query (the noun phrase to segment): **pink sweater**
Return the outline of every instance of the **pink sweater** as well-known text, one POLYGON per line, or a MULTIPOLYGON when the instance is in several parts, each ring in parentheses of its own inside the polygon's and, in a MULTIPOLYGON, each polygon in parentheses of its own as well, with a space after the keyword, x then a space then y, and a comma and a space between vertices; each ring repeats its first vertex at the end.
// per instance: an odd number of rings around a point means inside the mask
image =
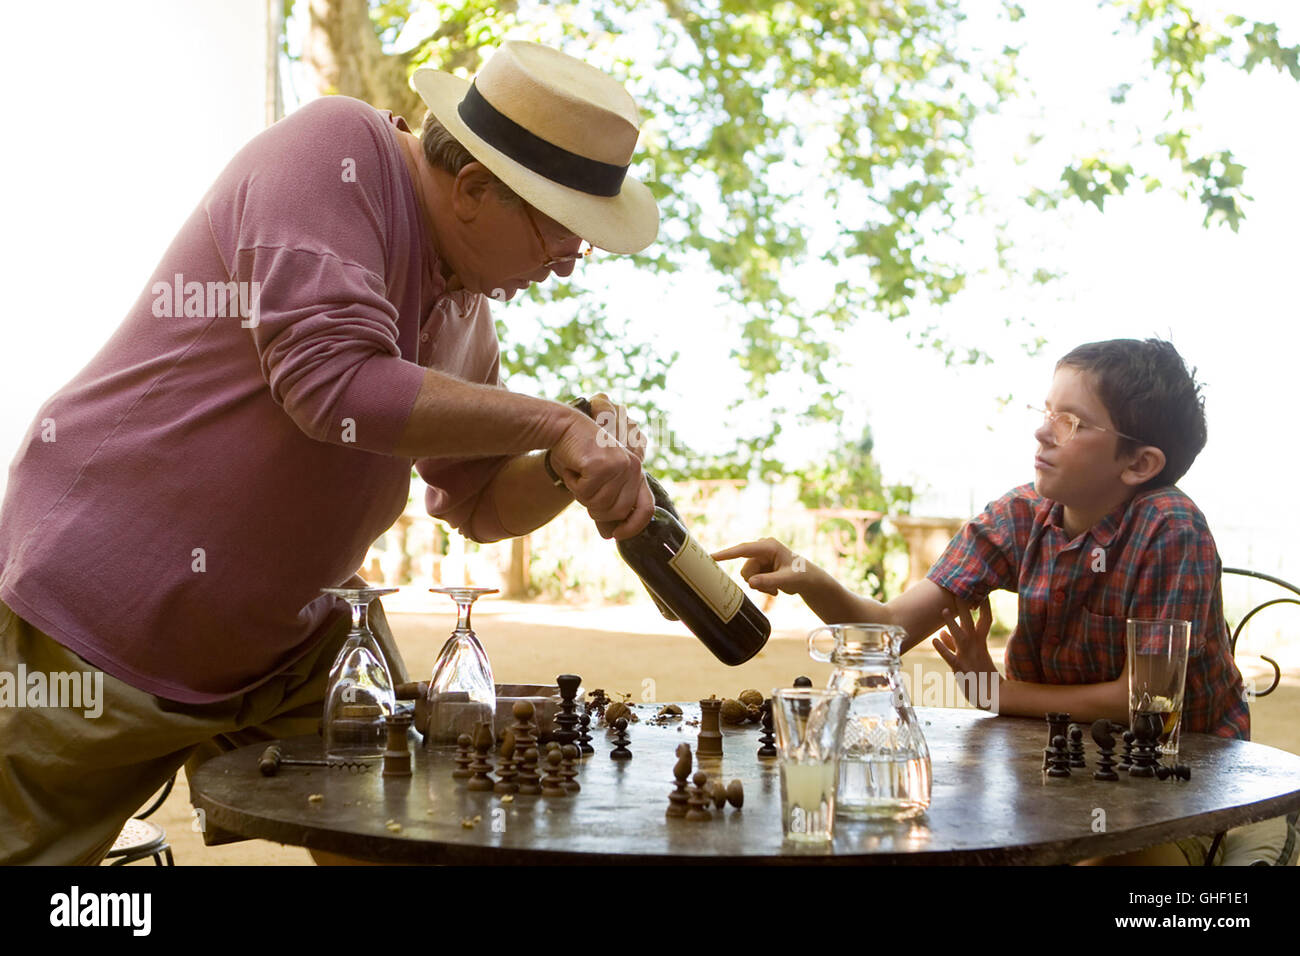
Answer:
MULTIPOLYGON (((104 671, 156 695, 195 705, 227 698, 265 681, 304 653, 343 609, 318 589, 342 584, 359 569, 368 547, 399 516, 408 499, 412 460, 392 455, 428 366, 479 383, 498 384, 499 346, 485 297, 446 292, 393 127, 407 128, 402 120, 348 97, 315 101, 256 137, 234 157, 179 232, 129 314, 92 361, 44 405, 13 462, 0 518, 0 598, 23 618, 104 671)), ((458 460, 420 460, 429 511, 461 527, 503 459, 458 460)))

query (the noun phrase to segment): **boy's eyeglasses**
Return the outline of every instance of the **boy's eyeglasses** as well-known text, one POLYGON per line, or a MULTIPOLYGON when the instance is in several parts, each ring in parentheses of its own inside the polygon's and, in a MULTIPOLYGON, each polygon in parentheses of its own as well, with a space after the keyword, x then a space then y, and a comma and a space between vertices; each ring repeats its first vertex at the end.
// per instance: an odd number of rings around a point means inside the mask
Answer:
POLYGON ((1068 412, 1055 412, 1031 405, 1026 405, 1028 409, 1043 416, 1043 421, 1050 427, 1053 443, 1057 446, 1064 446, 1072 440, 1081 426, 1116 435, 1144 445, 1149 444, 1141 439, 1105 427, 1083 422, 1078 416, 1068 412))
POLYGON ((537 239, 545 260, 540 267, 549 268, 555 265, 582 260, 592 255, 594 248, 588 243, 585 250, 580 249, 578 253, 560 256, 551 256, 541 232, 533 215, 532 208, 525 203, 525 213, 537 239))

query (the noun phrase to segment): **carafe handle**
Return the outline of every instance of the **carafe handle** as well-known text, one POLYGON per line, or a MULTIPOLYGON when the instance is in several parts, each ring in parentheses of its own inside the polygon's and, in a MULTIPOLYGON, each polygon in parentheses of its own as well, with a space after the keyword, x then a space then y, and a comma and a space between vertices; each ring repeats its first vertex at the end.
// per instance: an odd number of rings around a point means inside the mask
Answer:
POLYGON ((816 661, 828 663, 832 661, 833 652, 825 653, 818 650, 815 645, 816 639, 823 631, 829 632, 837 645, 839 641, 836 637, 839 625, 823 625, 810 631, 807 638, 809 656, 816 661))

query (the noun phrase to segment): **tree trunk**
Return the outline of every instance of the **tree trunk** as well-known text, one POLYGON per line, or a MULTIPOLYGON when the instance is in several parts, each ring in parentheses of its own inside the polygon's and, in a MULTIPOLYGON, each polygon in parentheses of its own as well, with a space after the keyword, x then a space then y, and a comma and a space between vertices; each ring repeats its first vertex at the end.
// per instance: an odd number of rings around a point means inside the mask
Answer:
POLYGON ((418 130, 426 110, 421 98, 408 84, 406 56, 385 54, 371 21, 367 0, 309 0, 309 31, 304 43, 303 60, 315 74, 317 89, 323 94, 342 94, 363 100, 380 109, 387 109, 405 118, 413 130, 418 130))
POLYGON ((529 597, 531 580, 529 571, 530 555, 530 536, 524 535, 511 540, 511 559, 506 581, 506 592, 503 597, 518 600, 529 597))

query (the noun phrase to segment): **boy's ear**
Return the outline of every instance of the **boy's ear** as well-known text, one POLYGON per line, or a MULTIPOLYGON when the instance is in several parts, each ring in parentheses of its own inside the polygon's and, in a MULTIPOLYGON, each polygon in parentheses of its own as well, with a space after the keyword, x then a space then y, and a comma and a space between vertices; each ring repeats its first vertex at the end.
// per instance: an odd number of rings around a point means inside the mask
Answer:
POLYGON ((1134 455, 1130 463, 1121 474, 1121 480, 1126 484, 1133 487, 1138 487, 1155 477, 1164 469, 1166 462, 1165 453, 1156 447, 1147 445, 1139 448, 1134 455))

